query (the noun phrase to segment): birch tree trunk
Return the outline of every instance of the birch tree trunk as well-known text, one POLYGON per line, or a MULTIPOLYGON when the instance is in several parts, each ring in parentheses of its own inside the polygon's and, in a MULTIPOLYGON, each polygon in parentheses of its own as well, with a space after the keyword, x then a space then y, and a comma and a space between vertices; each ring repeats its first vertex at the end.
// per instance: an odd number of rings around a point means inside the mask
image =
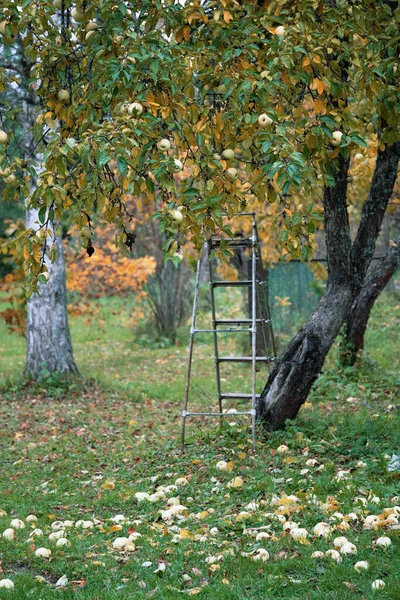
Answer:
MULTIPOLYGON (((68 322, 67 307, 66 276, 64 257, 61 236, 55 236, 55 230, 54 223, 48 223, 47 228, 52 231, 53 237, 48 236, 45 242, 47 247, 44 258, 50 276, 47 284, 38 284, 39 293, 33 293, 27 301, 27 324, 26 337, 27 347, 25 371, 26 376, 37 379, 44 370, 51 373, 74 374, 79 374, 73 356, 72 345, 68 322), (57 259, 53 264, 50 260, 48 254, 48 247, 55 242, 57 249, 57 259)), ((25 156, 35 156, 35 141, 32 134, 32 130, 36 117, 36 98, 28 83, 29 75, 31 66, 24 56, 22 48, 22 70, 25 96, 23 100, 24 134, 24 146, 25 156)), ((29 197, 26 201, 26 227, 37 231, 40 227, 38 219, 38 210, 29 206, 29 197)), ((40 174, 40 156, 36 156, 37 167, 36 172, 40 174)), ((36 183, 33 179, 31 188, 33 192, 36 183)))
MULTIPOLYGON (((33 293, 27 302, 27 329, 26 334, 27 348, 25 374, 35 379, 45 371, 50 373, 73 374, 79 374, 73 356, 72 345, 68 322, 67 307, 66 274, 61 236, 57 236, 55 242, 57 248, 58 256, 56 261, 52 264, 46 252, 45 261, 50 276, 47 284, 38 284, 39 293, 33 293)), ((26 223, 28 228, 37 229, 37 210, 31 208, 26 210, 26 223)))

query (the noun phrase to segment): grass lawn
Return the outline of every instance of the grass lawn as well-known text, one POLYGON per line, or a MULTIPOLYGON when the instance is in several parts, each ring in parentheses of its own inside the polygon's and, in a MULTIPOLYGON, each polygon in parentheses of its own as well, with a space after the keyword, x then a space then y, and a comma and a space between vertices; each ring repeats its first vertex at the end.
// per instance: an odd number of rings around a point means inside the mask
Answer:
MULTIPOLYGON (((0 578, 13 580, 14 590, 0 589, 0 599, 46 600, 51 598, 97 600, 149 598, 170 600, 193 595, 206 599, 248 600, 273 599, 302 600, 400 598, 400 506, 400 476, 387 471, 388 456, 400 450, 398 399, 400 299, 394 293, 384 295, 376 305, 367 340, 366 359, 359 368, 338 371, 333 351, 313 393, 297 419, 286 430, 260 438, 257 456, 252 455, 247 420, 228 421, 221 432, 213 421, 192 421, 188 428, 188 446, 184 456, 177 451, 186 359, 186 344, 160 348, 144 335, 138 340, 126 326, 130 314, 117 301, 104 303, 101 320, 86 326, 78 319, 72 328, 75 355, 84 379, 67 383, 46 377, 40 385, 22 385, 21 380, 24 358, 24 341, 0 327, 0 399, 1 419, 0 534, 12 526, 15 539, 0 538, 0 578), (357 554, 338 553, 339 560, 326 554, 344 535, 356 548, 357 554), (314 535, 314 525, 325 522, 327 538, 314 535), (113 542, 119 537, 131 539, 122 549, 113 548, 113 542), (356 561, 368 561, 368 570, 355 571, 356 561), (50 557, 35 556, 38 548, 51 549, 50 557), (373 592, 371 584, 382 579, 386 587, 373 592), (379 546, 378 538, 389 537, 390 546, 379 546), (54 585, 64 574, 68 581, 63 587, 54 585), (22 520, 25 528, 18 529, 14 519, 22 520), (57 535, 68 541, 57 547, 57 535), (316 550, 324 554, 320 559, 311 557, 316 550), (296 533, 293 523, 309 534, 296 533)), ((211 346, 202 343, 196 349, 193 407, 208 407, 215 391, 211 346)), ((242 390, 248 380, 246 372, 228 365, 224 374, 227 391, 242 390)))

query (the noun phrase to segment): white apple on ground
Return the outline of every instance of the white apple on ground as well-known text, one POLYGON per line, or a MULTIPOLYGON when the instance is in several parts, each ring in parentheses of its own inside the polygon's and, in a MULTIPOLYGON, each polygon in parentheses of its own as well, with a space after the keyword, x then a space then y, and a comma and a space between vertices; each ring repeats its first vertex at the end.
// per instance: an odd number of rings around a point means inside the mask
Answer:
POLYGON ((2 130, 0 130, 0 144, 2 145, 6 145, 8 140, 8 136, 6 132, 2 130))
POLYGON ((275 30, 275 34, 279 37, 283 37, 284 36, 286 32, 284 26, 278 26, 275 30))
POLYGON ((0 588, 7 589, 14 589, 14 584, 12 580, 8 579, 4 579, 0 580, 0 588))
POLYGON ((227 169, 226 174, 227 178, 231 181, 235 181, 236 180, 238 176, 238 172, 236 168, 235 168, 232 167, 227 169))
POLYGON ((172 219, 178 223, 181 223, 183 219, 183 215, 181 211, 180 210, 172 209, 170 212, 172 219))
POLYGON ((225 149, 222 153, 222 155, 224 158, 229 160, 234 158, 235 156, 235 154, 233 150, 231 149, 225 149))
POLYGON ((363 570, 368 570, 369 568, 369 563, 366 561, 357 561, 359 562, 355 563, 354 568, 357 572, 361 572, 363 570))
POLYGON ((272 125, 273 121, 269 116, 265 114, 261 114, 258 118, 258 122, 261 127, 266 128, 272 125))
POLYGON ((37 517, 35 515, 31 514, 27 516, 26 521, 27 522, 33 522, 37 521, 37 517))
POLYGON ((10 540, 16 539, 16 533, 14 529, 10 528, 9 528, 3 531, 2 537, 5 539, 10 540))
POLYGON ((166 152, 170 149, 171 145, 170 141, 169 140, 164 138, 164 139, 159 140, 157 144, 157 148, 162 152, 166 152))
POLYGON ((342 138, 343 134, 341 131, 334 131, 332 134, 331 144, 335 146, 339 146, 341 143, 342 138))
POLYGON ((140 116, 143 112, 143 105, 137 102, 132 102, 128 107, 128 114, 132 116, 140 116))
POLYGON ((51 550, 43 547, 36 549, 35 554, 36 556, 46 558, 50 557, 51 553, 52 554, 51 550))
POLYGON ((63 89, 59 91, 57 96, 59 101, 65 103, 69 102, 70 98, 70 95, 68 90, 63 89))
POLYGON ((379 537, 376 541, 376 546, 383 547, 387 547, 391 545, 391 543, 392 543, 390 538, 386 536, 381 536, 383 537, 379 537))
POLYGON ((385 584, 383 580, 375 580, 371 585, 372 590, 379 590, 384 588, 385 586, 385 584))

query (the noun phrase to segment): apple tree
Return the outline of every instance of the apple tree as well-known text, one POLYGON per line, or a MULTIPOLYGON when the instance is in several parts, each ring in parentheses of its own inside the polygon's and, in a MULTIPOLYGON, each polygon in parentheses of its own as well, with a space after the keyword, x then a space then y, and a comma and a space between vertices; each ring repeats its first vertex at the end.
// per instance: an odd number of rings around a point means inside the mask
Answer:
MULTIPOLYGON (((166 236, 164 251, 173 257, 188 234, 198 251, 205 239, 218 231, 230 235, 224 215, 232 216, 255 200, 278 205, 285 225, 280 238, 285 254, 306 260, 312 256, 313 238, 322 216, 315 208, 316 201, 322 201, 328 259, 327 289, 313 314, 284 351, 269 378, 259 402, 258 414, 268 428, 277 428, 296 415, 320 371, 329 350, 362 287, 373 253, 385 210, 396 179, 400 151, 398 66, 400 9, 397 1, 320 0, 270 1, 207 0, 99 1, 40 0, 7 3, 0 29, 5 42, 22 34, 27 54, 33 65, 29 79, 42 103, 35 127, 36 138, 43 141, 43 169, 29 203, 41 210, 52 211, 57 218, 66 210, 81 228, 90 227, 94 213, 119 227, 118 244, 132 246, 134 235, 130 197, 137 197, 136 210, 156 199, 161 208, 154 214, 166 236), (349 165, 352 155, 366 146, 366 138, 376 136, 378 148, 375 167, 355 238, 351 239, 347 207, 349 165), (301 195, 304 199, 301 211, 293 198, 301 195)), ((28 248, 26 261, 33 282, 44 268, 29 230, 21 241, 28 248)), ((12 166, 20 185, 29 187, 29 164, 12 166)), ((88 239, 88 252, 96 241, 88 239)))

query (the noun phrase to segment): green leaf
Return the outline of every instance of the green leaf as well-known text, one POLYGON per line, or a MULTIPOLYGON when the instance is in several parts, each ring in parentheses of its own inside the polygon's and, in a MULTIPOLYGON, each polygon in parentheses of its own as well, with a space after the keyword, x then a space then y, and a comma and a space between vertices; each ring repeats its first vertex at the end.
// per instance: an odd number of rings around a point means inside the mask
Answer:
POLYGON ((42 206, 39 211, 38 214, 38 219, 41 225, 42 225, 45 223, 47 211, 47 206, 42 206))
POLYGON ((155 189, 154 182, 149 176, 146 180, 146 186, 148 190, 151 194, 153 194, 155 189))
POLYGON ((118 169, 122 176, 124 176, 127 174, 128 168, 127 163, 124 157, 121 156, 117 158, 117 165, 118 169))
POLYGON ((101 170, 111 159, 111 157, 110 157, 105 149, 103 149, 97 159, 98 165, 101 170))
POLYGON ((42 274, 41 273, 38 277, 38 281, 42 284, 47 284, 47 278, 42 274))
POLYGON ((349 136, 352 141, 365 148, 367 147, 367 144, 363 138, 356 134, 350 134, 350 136, 349 136))

